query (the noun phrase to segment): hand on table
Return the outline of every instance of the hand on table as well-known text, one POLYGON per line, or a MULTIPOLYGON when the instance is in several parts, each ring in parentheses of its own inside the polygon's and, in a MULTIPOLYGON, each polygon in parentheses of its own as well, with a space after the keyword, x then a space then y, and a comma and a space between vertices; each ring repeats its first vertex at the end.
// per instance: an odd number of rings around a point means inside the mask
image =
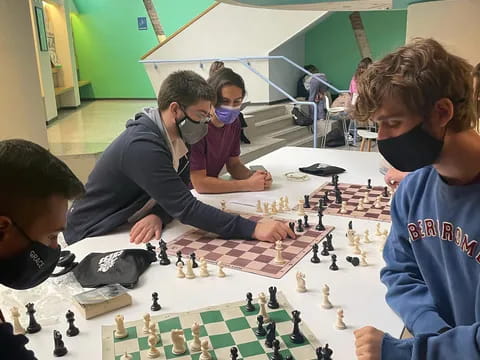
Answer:
POLYGON ((387 172, 384 177, 384 179, 387 185, 393 189, 394 189, 398 186, 405 176, 406 176, 410 173, 400 171, 394 168, 390 168, 387 172))
POLYGON ((265 172, 261 171, 257 171, 251 176, 245 180, 247 182, 248 186, 248 191, 261 191, 265 190, 266 186, 265 172))
POLYGON ((265 178, 265 190, 270 188, 273 182, 272 175, 267 171, 264 172, 265 178))
POLYGON ((381 360, 381 348, 384 335, 385 333, 371 326, 367 326, 354 331, 355 338, 356 354, 358 360, 381 360))
POLYGON ((158 240, 161 238, 163 222, 157 215, 151 214, 146 216, 137 222, 135 224, 131 229, 130 234, 130 242, 137 244, 146 243, 154 238, 158 240))
POLYGON ((288 236, 294 239, 296 238, 295 234, 286 223, 281 222, 277 221, 270 221, 262 223, 257 223, 253 234, 253 238, 262 241, 270 242, 274 242, 280 240, 284 240, 288 236))

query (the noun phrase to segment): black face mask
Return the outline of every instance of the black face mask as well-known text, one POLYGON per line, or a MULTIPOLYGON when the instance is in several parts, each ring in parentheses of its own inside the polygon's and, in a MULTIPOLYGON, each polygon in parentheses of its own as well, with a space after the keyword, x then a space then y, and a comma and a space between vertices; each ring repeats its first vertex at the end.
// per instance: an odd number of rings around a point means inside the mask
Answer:
POLYGON ((384 157, 395 169, 406 172, 410 172, 434 163, 439 157, 443 147, 444 141, 435 138, 426 132, 423 128, 423 122, 406 133, 396 137, 378 141, 379 151, 384 157))
POLYGON ((39 242, 34 241, 17 225, 13 223, 22 235, 30 242, 30 246, 21 253, 5 260, 0 260, 0 283, 8 287, 18 290, 22 290, 34 287, 38 285, 47 279, 51 275, 55 268, 60 256, 60 246, 54 249, 47 246, 39 242))

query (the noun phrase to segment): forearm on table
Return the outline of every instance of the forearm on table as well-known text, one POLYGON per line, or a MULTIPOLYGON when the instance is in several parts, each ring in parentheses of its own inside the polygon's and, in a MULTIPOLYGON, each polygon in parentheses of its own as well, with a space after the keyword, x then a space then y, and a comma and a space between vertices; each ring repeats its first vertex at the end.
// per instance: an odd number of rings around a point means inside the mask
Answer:
POLYGON ((212 194, 234 192, 245 191, 249 191, 247 182, 244 180, 226 180, 215 177, 205 176, 191 176, 191 180, 194 187, 197 192, 203 194, 212 194))
POLYGON ((237 163, 232 165, 227 165, 227 171, 229 172, 233 179, 238 180, 244 180, 249 178, 253 173, 253 172, 240 162, 237 163))

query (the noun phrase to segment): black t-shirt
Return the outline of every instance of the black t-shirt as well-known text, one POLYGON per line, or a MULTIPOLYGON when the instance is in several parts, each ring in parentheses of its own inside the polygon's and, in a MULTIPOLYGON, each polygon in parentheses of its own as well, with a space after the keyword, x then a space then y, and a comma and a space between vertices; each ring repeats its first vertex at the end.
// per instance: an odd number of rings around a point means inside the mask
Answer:
POLYGON ((25 348, 25 346, 28 342, 28 338, 23 335, 13 335, 13 328, 11 324, 5 322, 0 310, 0 350, 1 358, 7 360, 37 360, 37 359, 32 351, 25 348))

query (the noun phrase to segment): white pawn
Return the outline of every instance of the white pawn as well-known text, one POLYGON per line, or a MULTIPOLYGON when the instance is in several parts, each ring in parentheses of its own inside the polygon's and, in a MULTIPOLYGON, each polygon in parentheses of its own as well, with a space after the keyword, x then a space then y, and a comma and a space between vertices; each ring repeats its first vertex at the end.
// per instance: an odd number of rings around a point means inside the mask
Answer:
POLYGON ((158 340, 157 336, 153 335, 149 335, 148 338, 149 350, 147 353, 148 358, 156 358, 160 357, 160 352, 156 347, 158 340))
POLYGON ((285 210, 285 206, 283 197, 280 197, 279 206, 278 211, 280 212, 284 212, 285 210))
POLYGON ((297 214, 300 216, 306 215, 305 214, 305 210, 303 204, 304 206, 304 200, 299 200, 298 203, 298 210, 297 214))
POLYGON ((129 354, 127 353, 129 352, 125 352, 120 359, 121 360, 131 360, 133 357, 129 354))
POLYGON ((360 265, 363 266, 368 266, 368 264, 366 260, 366 253, 367 252, 363 251, 361 253, 361 258, 360 265))
POLYGON ((185 278, 185 274, 183 270, 183 265, 182 263, 178 263, 177 266, 177 278, 185 278))
POLYGON ((173 329, 175 330, 171 330, 170 337, 171 335, 171 340, 173 344, 172 353, 176 355, 180 355, 185 353, 186 351, 185 341, 184 336, 184 331, 180 329, 173 329))
POLYGON ((337 320, 335 324, 335 327, 340 330, 346 329, 346 325, 343 320, 344 316, 344 312, 341 308, 337 310, 337 320))
POLYGON ((347 209, 346 207, 347 203, 346 201, 342 201, 340 212, 340 213, 344 214, 347 213, 347 209))
POLYGON ((381 227, 381 224, 378 222, 376 225, 376 231, 375 235, 377 236, 381 236, 382 235, 380 227, 381 227))
POLYGON ((367 230, 369 229, 365 230, 364 235, 364 243, 370 243, 372 242, 369 237, 369 230, 367 230))
POLYGON ((227 201, 223 200, 219 203, 221 204, 221 209, 222 211, 226 211, 226 202, 227 201))
POLYGON ((289 201, 288 196, 285 196, 285 203, 284 203, 286 211, 287 209, 288 211, 290 207, 289 205, 289 201))
POLYGON ((272 205, 271 206, 271 212, 272 214, 276 214, 278 213, 276 201, 273 201, 272 205))
POLYGON ((364 210, 364 204, 363 199, 359 199, 358 205, 357 206, 357 210, 361 211, 364 210))
POLYGON ((353 252, 358 255, 361 254, 360 242, 360 238, 357 234, 355 237, 354 247, 354 251, 353 252))
POLYGON ((22 326, 19 320, 20 316, 20 314, 17 307, 12 307, 10 310, 12 318, 13 318, 14 332, 15 335, 22 334, 23 336, 26 332, 24 328, 22 326))
POLYGON ((381 196, 378 196, 375 201, 374 203, 374 207, 378 209, 382 207, 381 204, 381 196))
POLYGON ((327 284, 324 284, 322 289, 323 295, 323 301, 321 306, 326 309, 331 309, 333 306, 329 300, 329 296, 330 294, 329 290, 330 290, 327 284))
POLYGON ((386 243, 387 237, 386 235, 382 234, 380 237, 380 242, 379 251, 382 252, 386 243))
POLYGON ((192 261, 190 258, 188 261, 187 259, 187 267, 186 278, 189 279, 194 279, 196 276, 193 270, 193 266, 192 261))
POLYGON ((226 275, 223 269, 224 265, 223 262, 219 261, 217 264, 218 268, 217 277, 222 278, 226 277, 226 275))
POLYGON ((203 340, 201 344, 201 350, 202 352, 200 356, 199 360, 211 360, 212 358, 209 352, 209 344, 208 340, 203 340))
POLYGON ((190 351, 193 352, 197 352, 201 350, 200 331, 200 325, 196 322, 195 321, 191 328, 192 333, 193 337, 193 340, 190 345, 190 351))
POLYGON ((125 328, 124 323, 124 316, 122 315, 116 315, 115 318, 116 325, 116 329, 114 332, 114 337, 118 339, 124 338, 128 336, 128 333, 125 328))
POLYGON ((286 262, 282 255, 283 246, 281 245, 283 244, 281 240, 277 240, 275 244, 276 255, 274 259, 274 262, 277 264, 283 264, 286 262))
POLYGON ((382 234, 383 235, 386 237, 388 236, 388 230, 385 229, 382 234))
POLYGON ((364 204, 368 204, 369 202, 369 194, 368 190, 365 194, 365 195, 363 200, 364 204))
POLYGON ((269 203, 267 202, 266 202, 263 204, 264 208, 264 215, 270 215, 269 207, 269 203))
POLYGON ((200 260, 200 276, 203 277, 208 277, 210 275, 207 267, 207 263, 205 259, 205 258, 202 257, 200 260))
POLYGON ((306 286, 305 278, 305 274, 301 272, 297 272, 296 276, 297 284, 297 289, 296 287, 297 292, 301 292, 302 293, 307 291, 306 286))
POLYGON ((266 310, 266 304, 267 302, 265 293, 261 292, 258 297, 258 303, 260 306, 260 313, 263 317, 265 323, 269 322, 270 320, 268 314, 266 310))
POLYGON ((149 313, 148 313, 143 316, 144 325, 142 330, 144 334, 149 334, 150 332, 150 324, 151 318, 149 313))
POLYGON ((257 200, 257 205, 256 212, 261 212, 259 213, 263 212, 262 205, 261 206, 261 201, 259 200, 257 200))

